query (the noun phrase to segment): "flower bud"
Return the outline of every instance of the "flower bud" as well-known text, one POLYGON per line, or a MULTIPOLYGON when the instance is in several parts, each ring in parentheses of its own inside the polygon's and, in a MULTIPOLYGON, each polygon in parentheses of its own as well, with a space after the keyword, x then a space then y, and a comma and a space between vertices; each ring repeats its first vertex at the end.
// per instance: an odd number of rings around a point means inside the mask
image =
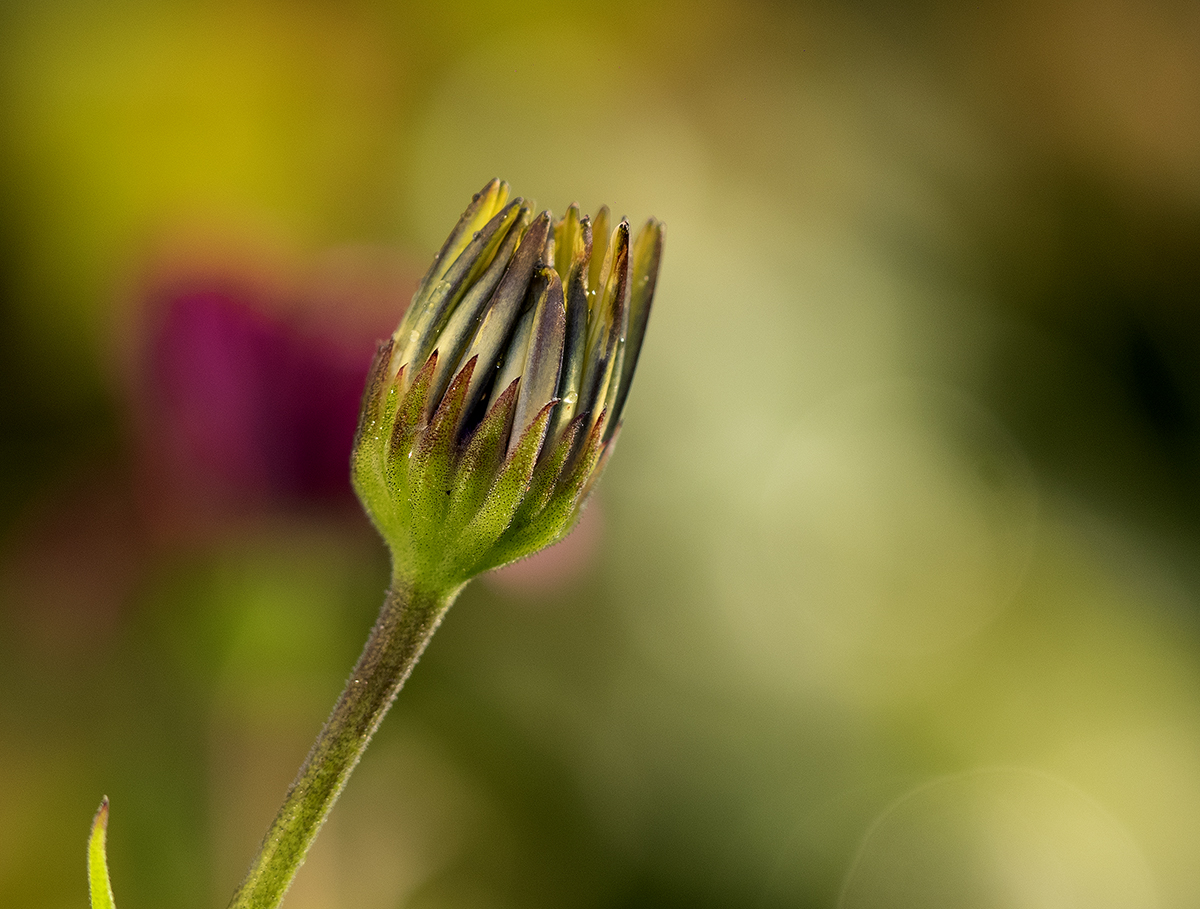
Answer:
POLYGON ((508 185, 495 179, 477 194, 440 250, 394 334, 380 345, 369 374, 352 459, 353 484, 366 510, 392 550, 394 575, 437 589, 455 589, 480 572, 522 558, 562 538, 570 529, 613 447, 647 323, 663 246, 663 225, 651 218, 631 243, 629 223, 623 220, 608 234, 609 211, 601 208, 594 223, 574 206, 557 222, 547 210, 534 217, 532 202, 508 196, 508 185))

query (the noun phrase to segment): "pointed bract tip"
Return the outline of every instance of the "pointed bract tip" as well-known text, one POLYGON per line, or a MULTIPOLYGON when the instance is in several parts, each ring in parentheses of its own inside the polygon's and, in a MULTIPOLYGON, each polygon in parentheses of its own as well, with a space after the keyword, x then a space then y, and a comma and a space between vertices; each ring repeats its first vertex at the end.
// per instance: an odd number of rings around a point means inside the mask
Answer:
POLYGON ((87 858, 89 890, 91 909, 114 909, 112 890, 107 867, 106 842, 106 832, 109 809, 109 802, 106 795, 102 800, 93 821, 88 843, 87 858))
POLYGON ((492 178, 477 192, 472 197, 472 205, 477 205, 481 200, 490 196, 494 198, 501 197, 507 197, 509 187, 507 183, 497 178, 492 178))

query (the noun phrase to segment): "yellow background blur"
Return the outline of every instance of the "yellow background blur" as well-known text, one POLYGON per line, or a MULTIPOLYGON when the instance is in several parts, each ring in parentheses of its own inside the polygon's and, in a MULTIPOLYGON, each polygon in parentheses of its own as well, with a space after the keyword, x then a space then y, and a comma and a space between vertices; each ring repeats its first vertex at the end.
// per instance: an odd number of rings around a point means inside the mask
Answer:
POLYGON ((1188 907, 1200 901, 1200 6, 1161 0, 882 4, 650 0, 588 4, 11 0, 0 13, 0 907, 85 906, 84 837, 101 794, 111 796, 110 861, 120 908, 223 906, 356 656, 387 580, 383 549, 353 506, 291 494, 231 503, 162 467, 153 376, 154 288, 219 275, 254 288, 262 312, 317 339, 344 334, 361 369, 470 195, 494 175, 559 213, 571 202, 668 224, 664 270, 620 446, 580 532, 541 561, 472 584, 450 613, 299 875, 288 909, 959 907, 1006 909, 1188 907))

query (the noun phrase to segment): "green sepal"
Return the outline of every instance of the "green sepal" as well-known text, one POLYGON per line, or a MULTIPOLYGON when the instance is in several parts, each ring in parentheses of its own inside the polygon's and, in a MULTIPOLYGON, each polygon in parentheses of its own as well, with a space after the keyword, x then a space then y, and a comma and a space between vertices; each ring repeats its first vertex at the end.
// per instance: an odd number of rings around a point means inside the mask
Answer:
POLYGON ((396 397, 395 385, 403 381, 403 366, 392 384, 386 380, 393 343, 390 339, 378 347, 369 373, 351 457, 351 483, 362 501, 373 503, 372 514, 383 508, 391 509, 389 486, 386 474, 385 439, 393 424, 394 413, 392 408, 383 409, 396 397))
MULTIPOLYGON (((577 521, 583 498, 581 494, 590 470, 597 462, 602 444, 603 413, 593 424, 574 460, 568 464, 565 475, 554 486, 545 506, 533 516, 519 521, 514 517, 509 529, 492 546, 486 554, 486 559, 476 566, 477 571, 492 569, 525 557, 560 540, 568 534, 577 521)), ((571 425, 563 437, 564 460, 576 441, 574 437, 585 425, 590 415, 582 414, 571 425)))
POLYGON ((456 468, 450 505, 445 522, 446 532, 457 533, 475 516, 492 486, 506 455, 506 445, 510 432, 518 395, 520 380, 515 378, 503 392, 470 437, 456 468))
POLYGON ((420 435, 409 459, 409 499, 411 508, 412 538, 419 547, 424 548, 442 534, 442 525, 453 490, 453 477, 457 452, 456 439, 460 416, 476 361, 473 357, 455 376, 428 424, 420 435))
MULTIPOLYGON (((436 369, 437 355, 436 350, 413 378, 412 383, 400 397, 398 404, 394 406, 394 420, 390 433, 388 445, 383 455, 383 468, 388 490, 387 502, 391 504, 381 530, 394 549, 412 516, 408 493, 410 486, 410 453, 422 427, 422 419, 426 409, 433 374, 436 369)), ((381 519, 372 511, 372 503, 363 500, 379 527, 381 519)), ((405 367, 401 367, 397 382, 392 386, 399 389, 405 367)))
POLYGON ((561 477, 571 455, 576 438, 582 430, 588 418, 586 414, 573 419, 557 442, 547 436, 542 455, 531 479, 529 489, 514 518, 508 534, 512 532, 511 528, 534 521, 547 504, 561 477))
MULTIPOLYGON (((520 441, 506 460, 477 513, 462 531, 452 547, 453 551, 463 554, 462 564, 469 566, 486 557, 488 550, 509 526, 527 491, 556 401, 551 401, 542 408, 521 435, 520 441)), ((472 567, 464 577, 470 577, 484 569, 472 567)))
POLYGON ((602 453, 603 443, 603 428, 606 421, 606 412, 602 411, 589 430, 580 449, 554 489, 546 506, 537 518, 538 522, 547 521, 573 524, 583 500, 585 487, 602 453))
POLYGON ((605 433, 607 437, 603 439, 603 447, 595 464, 587 476, 583 485, 576 497, 576 509, 583 508, 595 485, 603 474, 614 449, 623 424, 609 422, 609 426, 614 427, 609 435, 606 428, 605 433))
POLYGON ((386 375, 390 364, 394 341, 389 338, 379 344, 373 358, 369 371, 360 407, 360 415, 353 442, 354 449, 358 449, 366 438, 372 436, 379 439, 379 430, 383 416, 381 409, 385 391, 388 384, 386 375))
POLYGON ((567 477, 560 483, 559 491, 574 488, 576 496, 590 473, 594 468, 599 457, 602 440, 602 426, 606 423, 607 411, 602 411, 591 427, 584 443, 575 460, 571 465, 567 477))
POLYGON ((91 909, 114 909, 114 900, 107 866, 106 845, 106 837, 109 812, 109 801, 105 795, 93 819, 88 846, 88 873, 91 909))
POLYGON ((394 419, 385 456, 387 473, 391 485, 396 489, 407 487, 409 466, 407 461, 424 423, 433 376, 436 370, 438 355, 436 349, 413 378, 412 383, 404 393, 396 407, 394 419))

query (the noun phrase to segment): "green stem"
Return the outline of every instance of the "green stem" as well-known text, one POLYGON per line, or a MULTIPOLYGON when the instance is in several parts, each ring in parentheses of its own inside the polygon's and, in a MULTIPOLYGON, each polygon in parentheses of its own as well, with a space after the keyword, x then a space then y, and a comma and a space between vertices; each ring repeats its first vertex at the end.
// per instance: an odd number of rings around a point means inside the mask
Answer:
POLYGON ((228 909, 274 909, 280 904, 312 843, 383 718, 459 590, 436 592, 422 590, 396 579, 388 591, 378 619, 341 696, 291 786, 243 882, 234 895, 228 909))

